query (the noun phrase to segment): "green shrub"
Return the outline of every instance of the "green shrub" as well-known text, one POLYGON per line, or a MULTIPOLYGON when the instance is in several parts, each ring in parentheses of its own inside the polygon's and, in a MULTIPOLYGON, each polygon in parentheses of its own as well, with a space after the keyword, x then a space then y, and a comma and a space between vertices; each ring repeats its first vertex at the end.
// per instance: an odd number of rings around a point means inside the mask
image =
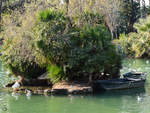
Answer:
POLYGON ((42 10, 39 14, 39 17, 40 21, 47 22, 53 20, 65 19, 64 14, 63 16, 63 12, 57 11, 58 10, 48 9, 43 11, 42 10))
POLYGON ((114 46, 111 43, 111 38, 110 34, 107 30, 103 25, 97 25, 96 27, 86 26, 81 29, 79 37, 75 37, 75 39, 79 38, 79 39, 75 41, 79 43, 73 44, 73 48, 71 48, 71 52, 68 57, 68 64, 70 69, 69 69, 72 74, 68 74, 69 78, 74 79, 78 76, 82 78, 83 75, 85 80, 91 73, 95 79, 101 79, 105 77, 108 78, 112 78, 117 76, 119 72, 120 64, 120 57, 116 54, 114 46), (108 77, 106 76, 109 75, 108 77))
POLYGON ((142 19, 137 23, 134 24, 134 26, 137 31, 137 32, 130 33, 126 35, 124 34, 120 35, 120 37, 118 41, 122 47, 125 53, 130 56, 138 58, 141 57, 150 57, 150 17, 145 18, 147 19, 142 19))
MULTIPOLYGON (((120 67, 120 57, 116 54, 115 49, 111 42, 111 38, 110 34, 106 28, 102 23, 102 17, 98 16, 97 21, 92 21, 93 17, 92 13, 88 13, 83 15, 85 16, 82 21, 81 19, 81 24, 76 24, 76 21, 72 20, 71 21, 72 26, 68 26, 70 23, 70 19, 59 19, 59 21, 57 21, 56 17, 54 17, 48 21, 46 23, 42 21, 38 23, 35 30, 35 34, 38 34, 39 37, 38 41, 37 42, 37 46, 39 49, 47 59, 50 62, 46 65, 52 65, 52 67, 47 69, 49 70, 53 69, 54 74, 50 72, 50 78, 55 81, 56 80, 68 79, 69 80, 88 80, 89 75, 92 75, 94 79, 110 78, 117 77, 118 77, 120 67), (63 74, 59 74, 56 76, 57 71, 61 66, 61 71, 63 71, 63 74), (56 72, 55 73, 55 68, 51 68, 57 66, 56 72), (39 27, 37 30, 37 26, 39 27), (39 33, 40 30, 40 34, 37 33, 39 33)), ((64 17, 63 15, 59 18, 64 17)), ((52 12, 48 14, 53 14, 52 12)), ((75 18, 77 17, 72 17, 75 18)))
POLYGON ((23 10, 20 11, 20 9, 12 11, 11 12, 11 13, 8 12, 1 17, 3 17, 1 23, 3 26, 3 30, 0 34, 0 37, 3 37, 4 39, 3 44, 0 51, 2 54, 1 59, 2 61, 10 71, 12 75, 20 76, 31 79, 36 78, 42 74, 46 72, 46 68, 45 63, 47 62, 43 55, 41 54, 35 46, 35 39, 34 35, 32 31, 33 26, 36 24, 36 19, 35 21, 36 15, 36 13, 40 11, 47 6, 46 4, 41 2, 42 1, 37 1, 36 0, 37 4, 32 4, 34 3, 28 4, 25 3, 23 7, 24 7, 23 10), (42 4, 42 5, 39 4, 43 3, 42 4))
POLYGON ((31 79, 36 78, 42 74, 46 71, 46 68, 42 67, 39 62, 40 62, 36 57, 37 53, 36 55, 35 52, 33 48, 31 48, 30 43, 30 38, 26 37, 24 39, 20 39, 19 37, 15 38, 10 38, 12 39, 7 38, 5 39, 1 49, 2 54, 1 59, 2 61, 10 71, 13 75, 17 76, 21 76, 25 78, 31 79))
POLYGON ((80 26, 81 27, 82 27, 86 24, 88 24, 92 26, 99 24, 104 24, 104 20, 102 16, 100 14, 93 12, 84 12, 78 16, 76 16, 73 18, 76 25, 80 26))
MULTIPOLYGON (((16 26, 12 26, 7 30, 4 31, 4 36, 5 40, 1 51, 3 55, 1 56, 2 60, 11 71, 13 74, 23 76, 23 77, 32 79, 37 77, 44 73, 47 69, 48 73, 48 77, 54 82, 61 80, 82 80, 86 81, 92 75, 93 79, 105 79, 118 77, 120 66, 121 68, 120 56, 116 55, 115 48, 111 42, 111 38, 110 34, 103 21, 103 17, 98 14, 90 12, 85 12, 77 17, 73 17, 65 16, 64 13, 58 10, 48 9, 49 10, 39 11, 36 19, 35 16, 29 18, 24 18, 30 15, 25 15, 23 20, 18 17, 18 21, 16 23, 16 26), (20 26, 17 26, 18 22, 20 26)), ((35 14, 35 12, 32 13, 35 14)))
POLYGON ((48 77, 51 78, 51 81, 54 82, 54 83, 64 79, 65 77, 65 75, 62 68, 56 65, 52 65, 52 64, 48 66, 47 69, 48 73, 48 77))

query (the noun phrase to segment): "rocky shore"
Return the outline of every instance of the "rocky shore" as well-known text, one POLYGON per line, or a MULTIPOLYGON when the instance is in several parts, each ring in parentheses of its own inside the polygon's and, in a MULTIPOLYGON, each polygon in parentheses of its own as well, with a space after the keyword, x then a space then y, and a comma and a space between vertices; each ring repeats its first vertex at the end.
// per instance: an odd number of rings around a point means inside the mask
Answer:
MULTIPOLYGON (((22 86, 18 88, 15 92, 18 93, 27 93, 25 92, 29 91, 33 94, 37 94, 50 95, 68 95, 73 94, 71 95, 84 94, 89 94, 93 93, 93 89, 92 86, 91 86, 86 83, 69 82, 68 82, 60 82, 62 83, 57 83, 51 86, 22 86)), ((13 84, 9 84, 5 85, 8 86, 4 88, 4 90, 10 92, 14 92, 12 88, 10 87, 14 84, 12 83, 13 84)))

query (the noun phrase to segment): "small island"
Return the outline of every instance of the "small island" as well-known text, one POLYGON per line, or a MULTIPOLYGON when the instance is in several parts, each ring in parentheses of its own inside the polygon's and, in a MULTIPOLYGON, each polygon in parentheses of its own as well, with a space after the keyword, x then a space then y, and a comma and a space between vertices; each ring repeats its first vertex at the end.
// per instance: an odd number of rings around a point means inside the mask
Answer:
POLYGON ((150 69, 150 0, 0 0, 0 113, 101 113, 149 113, 150 103, 150 85, 149 81, 150 69))
MULTIPOLYGON (((73 1, 66 0, 56 1, 50 3, 39 1, 33 1, 27 2, 22 0, 9 5, 10 11, 3 15, 1 21, 1 50, 0 48, 2 62, 10 73, 10 76, 14 76, 18 78, 17 80, 7 84, 6 87, 10 87, 11 91, 12 91, 11 87, 17 82, 21 87, 15 91, 24 93, 29 90, 36 94, 46 93, 55 94, 59 93, 70 94, 94 93, 92 83, 97 80, 108 80, 118 78, 120 78, 120 71, 122 63, 121 61, 124 57, 141 58, 149 58, 149 31, 150 17, 145 18, 138 21, 139 17, 135 18, 136 13, 132 12, 132 14, 127 16, 130 11, 125 7, 130 4, 131 10, 133 4, 122 2, 123 5, 119 6, 119 2, 115 2, 112 4, 118 4, 115 10, 121 14, 110 12, 114 5, 107 6, 112 2, 98 4, 97 2, 89 1, 84 8, 82 2, 77 10, 75 7, 73 1), (106 10, 97 8, 96 5, 103 6, 106 10), (122 19, 123 16, 126 20, 122 19)), ((1 12, 5 12, 8 7, 3 7, 1 12)), ((136 8, 139 6, 138 2, 134 2, 136 8)))

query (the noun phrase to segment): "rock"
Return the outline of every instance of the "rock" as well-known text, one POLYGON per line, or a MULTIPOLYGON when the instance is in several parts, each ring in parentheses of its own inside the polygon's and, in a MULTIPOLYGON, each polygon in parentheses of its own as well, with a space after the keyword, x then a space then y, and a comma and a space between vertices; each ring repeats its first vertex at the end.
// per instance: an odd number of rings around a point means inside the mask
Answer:
POLYGON ((36 90, 33 91, 34 94, 38 94, 38 91, 36 90))
POLYGON ((53 94, 57 94, 64 95, 68 94, 68 90, 66 89, 52 89, 51 93, 53 94))
POLYGON ((25 93, 25 90, 27 90, 23 88, 19 88, 17 92, 18 93, 25 93))
POLYGON ((18 89, 21 91, 25 91, 25 89, 23 88, 18 89))
POLYGON ((69 82, 71 83, 67 82, 62 82, 54 84, 52 88, 54 91, 53 90, 54 94, 57 93, 61 92, 59 93, 63 94, 86 94, 93 93, 93 91, 92 87, 85 83, 81 83, 69 82))
POLYGON ((93 88, 91 87, 86 87, 88 88, 84 88, 83 91, 85 93, 92 93, 93 92, 93 88))
POLYGON ((25 93, 32 92, 30 93, 34 92, 30 89, 25 89, 25 93))
POLYGON ((91 87, 83 87, 83 88, 69 89, 69 94, 86 94, 94 92, 93 91, 91 87))
POLYGON ((44 90, 36 90, 37 94, 43 94, 44 92, 44 90))
POLYGON ((78 89, 71 89, 70 91, 69 89, 69 94, 82 94, 82 91, 78 89))
POLYGON ((26 89, 25 92, 26 92, 26 96, 29 97, 32 95, 32 90, 26 89))
POLYGON ((41 80, 49 78, 47 76, 47 72, 43 74, 37 78, 37 79, 41 80))
POLYGON ((46 89, 45 88, 44 93, 48 94, 51 93, 51 90, 49 89, 46 89))
POLYGON ((9 83, 4 86, 6 87, 11 87, 16 83, 14 82, 10 83, 9 83))
MULTIPOLYGON (((57 95, 67 95, 72 94, 70 95, 74 94, 72 95, 81 94, 86 94, 93 93, 93 89, 92 86, 87 85, 89 84, 84 83, 68 82, 62 82, 54 84, 52 88, 49 86, 44 87, 40 86, 41 87, 37 86, 33 87, 34 86, 24 86, 20 87, 18 91, 16 92, 26 93, 25 90, 28 89, 30 90, 31 89, 34 94, 41 94, 48 95, 52 94, 57 95)), ((30 82, 26 80, 29 83, 25 84, 27 85, 31 84, 30 85, 34 84, 37 81, 35 80, 30 81, 30 82), (32 82, 33 81, 35 82, 32 82)), ((39 85, 39 83, 35 84, 38 85, 39 85)), ((11 89, 12 91, 12 88, 11 89)))
MULTIPOLYGON (((23 78, 22 80, 18 80, 18 83, 22 83, 19 85, 24 86, 31 86, 40 87, 38 86, 43 87, 52 87, 52 84, 49 79, 36 79, 30 80, 23 78)), ((16 83, 14 82, 10 83, 8 83, 8 84, 4 86, 6 87, 11 87, 16 83)))

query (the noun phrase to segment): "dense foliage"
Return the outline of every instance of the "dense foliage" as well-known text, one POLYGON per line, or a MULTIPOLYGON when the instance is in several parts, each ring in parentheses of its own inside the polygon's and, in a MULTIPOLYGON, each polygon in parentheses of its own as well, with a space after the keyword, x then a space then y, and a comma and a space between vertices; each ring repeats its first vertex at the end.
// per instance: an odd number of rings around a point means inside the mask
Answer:
POLYGON ((36 54, 33 53, 33 48, 31 48, 30 41, 31 41, 30 37, 21 37, 23 38, 17 37, 13 37, 15 38, 7 38, 3 41, 3 45, 1 50, 2 54, 1 59, 3 62, 9 69, 14 75, 19 76, 20 76, 31 79, 36 78, 40 75, 44 73, 47 70, 39 64, 40 61, 36 59, 36 54))
POLYGON ((120 57, 116 54, 114 46, 111 43, 111 38, 110 34, 102 22, 102 17, 101 17, 97 14, 88 13, 84 13, 81 20, 84 25, 78 24, 72 20, 69 19, 69 17, 66 17, 61 13, 55 10, 48 10, 50 11, 45 10, 39 14, 39 18, 40 20, 35 27, 40 40, 38 41, 37 42, 37 46, 49 61, 47 65, 49 65, 50 76, 52 80, 56 81, 56 80, 64 78, 71 80, 76 80, 78 79, 83 80, 87 80, 90 74, 95 79, 109 78, 118 77, 120 66, 120 57), (55 71, 53 75, 52 74, 52 69, 56 69, 56 73, 60 73, 55 75, 55 71), (59 18, 57 18, 58 16, 59 14, 59 18), (56 75, 57 77, 53 76, 56 75), (94 21, 92 20, 95 19, 94 21), (57 76, 60 75, 59 77, 57 76))
POLYGON ((0 35, 3 37, 3 44, 1 48, 1 52, 2 54, 1 59, 2 61, 13 75, 20 76, 31 79, 36 78, 40 75, 46 72, 46 67, 43 66, 40 62, 40 61, 44 60, 44 57, 35 49, 33 40, 33 36, 31 32, 30 33, 33 24, 34 26, 34 21, 31 14, 33 14, 33 12, 28 12, 28 9, 23 15, 19 12, 17 12, 17 11, 10 14, 5 14, 2 21, 3 26, 3 30, 0 35))
POLYGON ((9 5, 9 7, 14 6, 14 8, 10 9, 6 8, 7 12, 2 14, 1 26, 0 31, 0 38, 4 39, 1 49, 2 54, 1 59, 6 65, 14 75, 19 75, 31 79, 36 78, 47 71, 49 76, 54 83, 60 80, 82 80, 87 81, 91 77, 94 79, 105 79, 118 77, 119 73, 119 70, 121 66, 120 57, 116 52, 114 45, 112 43, 112 39, 118 38, 120 34, 120 38, 117 41, 119 45, 118 47, 130 56, 141 57, 145 56, 149 57, 149 22, 148 18, 145 20, 140 20, 140 23, 133 24, 138 21, 140 17, 145 17, 147 12, 149 15, 149 8, 145 6, 145 4, 141 5, 139 0, 69 0, 58 0, 48 1, 35 0, 28 1, 20 0, 20 1, 9 5), (21 1, 23 1, 20 5, 16 5, 21 1))
POLYGON ((134 24, 134 26, 137 31, 137 32, 130 33, 126 35, 124 34, 120 35, 119 42, 123 49, 125 53, 131 56, 136 57, 150 57, 150 17, 145 18, 147 19, 142 19, 137 23, 134 24))
POLYGON ((131 5, 131 0, 123 0, 124 2, 123 6, 123 10, 121 10, 120 15, 121 13, 122 22, 121 26, 118 27, 120 28, 118 28, 120 32, 118 33, 123 33, 121 32, 127 33, 135 31, 134 27, 133 29, 133 25, 136 21, 137 23, 137 20, 141 17, 140 8, 140 3, 136 2, 138 1, 133 1, 133 2, 131 5))

